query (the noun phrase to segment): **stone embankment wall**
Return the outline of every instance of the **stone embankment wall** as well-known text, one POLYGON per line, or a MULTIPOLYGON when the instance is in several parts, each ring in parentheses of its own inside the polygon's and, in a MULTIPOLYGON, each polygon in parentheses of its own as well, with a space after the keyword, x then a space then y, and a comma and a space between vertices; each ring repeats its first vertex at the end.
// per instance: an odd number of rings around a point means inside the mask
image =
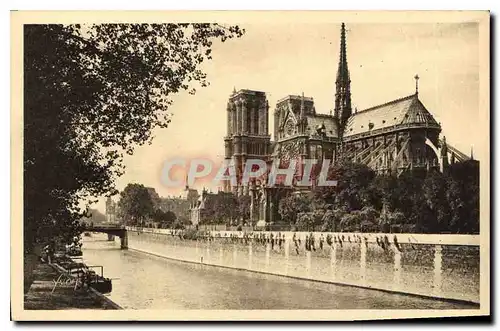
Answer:
POLYGON ((255 232, 252 239, 244 236, 243 232, 213 231, 210 239, 187 240, 179 237, 169 230, 128 228, 129 248, 184 261, 200 263, 334 283, 351 285, 390 291, 479 303, 479 237, 471 235, 429 235, 407 234, 330 233, 333 242, 329 245, 326 239, 328 233, 313 233, 315 245, 307 249, 306 238, 310 233, 303 232, 255 232), (272 233, 274 241, 269 240, 272 233))

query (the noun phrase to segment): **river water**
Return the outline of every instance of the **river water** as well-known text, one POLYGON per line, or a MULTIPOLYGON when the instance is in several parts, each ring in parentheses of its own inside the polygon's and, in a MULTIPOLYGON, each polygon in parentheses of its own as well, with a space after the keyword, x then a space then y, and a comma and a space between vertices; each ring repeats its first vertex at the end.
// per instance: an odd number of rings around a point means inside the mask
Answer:
POLYGON ((113 279, 113 291, 108 297, 125 309, 305 309, 472 309, 477 307, 472 305, 453 303, 345 286, 326 284, 316 282, 228 269, 204 265, 174 261, 131 250, 120 250, 119 241, 108 242, 105 235, 93 234, 91 238, 84 236, 83 255, 84 262, 89 265, 103 265, 105 276, 113 279))

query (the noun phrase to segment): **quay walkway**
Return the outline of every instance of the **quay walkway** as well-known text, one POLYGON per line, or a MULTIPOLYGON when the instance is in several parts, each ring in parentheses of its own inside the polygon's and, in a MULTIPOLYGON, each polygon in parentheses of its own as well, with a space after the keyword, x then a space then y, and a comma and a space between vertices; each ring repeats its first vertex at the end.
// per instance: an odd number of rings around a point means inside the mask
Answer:
POLYGON ((35 267, 32 274, 33 281, 24 296, 24 310, 56 310, 79 309, 120 309, 122 308, 103 295, 92 289, 88 290, 74 290, 74 285, 70 284, 58 284, 54 289, 54 285, 59 276, 59 272, 49 264, 39 262, 35 267))

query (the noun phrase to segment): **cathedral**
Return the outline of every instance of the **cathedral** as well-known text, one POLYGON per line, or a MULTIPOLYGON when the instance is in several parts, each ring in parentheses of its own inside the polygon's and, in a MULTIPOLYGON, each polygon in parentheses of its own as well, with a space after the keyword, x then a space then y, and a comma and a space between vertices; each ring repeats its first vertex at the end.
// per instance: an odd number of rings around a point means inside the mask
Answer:
MULTIPOLYGON (((416 86, 414 93, 364 110, 353 110, 351 103, 351 83, 347 58, 347 47, 345 25, 341 24, 341 31, 339 61, 335 84, 334 113, 326 114, 317 112, 312 97, 301 95, 288 95, 277 101, 273 111, 274 120, 273 141, 269 132, 269 112, 270 108, 265 92, 242 89, 232 93, 227 104, 227 134, 224 139, 226 160, 232 160, 239 179, 247 159, 261 159, 270 164, 275 160, 285 161, 293 159, 300 161, 304 159, 329 160, 334 163, 344 160, 365 164, 380 174, 387 173, 398 175, 404 171, 418 170, 425 171, 434 168, 443 171, 449 163, 469 159, 466 155, 448 145, 444 137, 440 138, 441 126, 418 98, 418 75, 415 76, 416 86)), ((230 182, 224 182, 223 190, 238 195, 248 195, 252 196, 251 217, 252 223, 266 223, 275 221, 280 195, 276 187, 268 187, 263 183, 253 181, 246 186, 231 186, 230 182)))

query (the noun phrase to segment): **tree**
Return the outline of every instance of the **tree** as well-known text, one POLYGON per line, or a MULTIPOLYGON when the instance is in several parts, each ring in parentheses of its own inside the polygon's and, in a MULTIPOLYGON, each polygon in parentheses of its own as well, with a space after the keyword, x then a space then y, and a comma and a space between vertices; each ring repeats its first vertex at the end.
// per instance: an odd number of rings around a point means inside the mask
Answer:
POLYGON ((399 197, 397 188, 398 186, 398 178, 393 175, 377 175, 370 184, 367 191, 369 198, 368 198, 370 206, 373 206, 376 210, 381 210, 385 203, 389 209, 393 210, 399 207, 399 197))
POLYGON ((340 231, 343 232, 354 232, 359 231, 359 230, 361 226, 362 218, 359 211, 356 210, 349 213, 344 214, 340 222, 340 231))
POLYGON ((159 223, 162 228, 170 228, 172 227, 174 222, 177 218, 174 212, 170 211, 171 210, 164 212, 163 210, 159 209, 155 209, 151 217, 153 221, 159 223))
POLYGON ((405 217, 403 213, 396 211, 386 211, 380 215, 379 220, 379 228, 381 232, 392 232, 392 228, 393 229, 397 228, 401 230, 405 223, 405 217))
POLYGON ((468 216, 466 203, 463 199, 465 194, 461 189, 459 182, 451 177, 447 177, 448 185, 447 183, 448 189, 446 193, 446 199, 449 205, 450 211, 449 227, 449 231, 455 233, 459 233, 463 231, 465 233, 470 232, 468 231, 467 220, 468 216))
POLYGON ((120 194, 120 200, 118 201, 119 213, 119 218, 121 218, 123 223, 129 225, 141 225, 149 217, 153 214, 153 202, 148 189, 141 184, 128 184, 120 194))
POLYGON ((213 197, 213 215, 215 223, 225 223, 230 225, 238 216, 238 200, 234 194, 220 191, 215 195, 213 197))
POLYGON ((339 230, 340 228, 340 222, 342 218, 346 213, 344 210, 340 209, 327 209, 324 214, 322 219, 323 223, 322 227, 322 231, 330 231, 335 232, 339 230))
POLYGON ((279 203, 278 210, 282 220, 289 223, 292 226, 296 224, 298 217, 298 213, 306 213, 311 211, 311 207, 312 199, 308 196, 304 194, 297 194, 293 193, 281 199, 279 203))
POLYGON ((360 212, 361 223, 360 224, 360 230, 363 232, 373 231, 377 226, 378 221, 380 213, 372 206, 364 206, 360 212))
MULTIPOLYGON (((393 207, 392 210, 398 210, 404 213, 408 219, 412 219, 415 224, 421 222, 421 220, 417 219, 418 215, 417 209, 423 208, 425 204, 423 200, 422 188, 424 179, 421 175, 410 172, 403 172, 397 179, 397 185, 393 189, 395 190, 394 194, 397 198, 393 207)), ((387 206, 391 207, 390 204, 387 206)))
POLYGON ((238 217, 238 200, 234 194, 220 191, 216 194, 209 193, 204 195, 203 207, 203 219, 202 224, 219 224, 223 223, 231 225, 234 220, 238 217))
POLYGON ((370 203, 370 198, 369 185, 375 177, 375 172, 364 164, 345 162, 339 164, 335 164, 330 167, 328 171, 328 178, 332 180, 337 180, 337 186, 319 186, 315 188, 314 195, 316 199, 321 200, 325 203, 337 208, 345 209, 347 211, 359 210, 365 205, 370 203))
POLYGON ((456 163, 450 166, 449 172, 452 182, 449 186, 451 191, 448 198, 452 207, 452 225, 454 228, 454 232, 463 233, 479 233, 479 214, 480 208, 479 204, 480 190, 479 162, 474 160, 467 160, 467 161, 456 163))
POLYGON ((311 212, 302 212, 297 215, 297 217, 296 226, 299 231, 312 231, 314 230, 315 222, 315 215, 311 212))
POLYGON ((447 232, 449 229, 449 224, 451 213, 450 207, 447 199, 448 183, 447 179, 445 175, 436 171, 430 171, 427 175, 422 188, 424 198, 426 203, 433 215, 433 216, 426 225, 426 228, 433 233, 447 232))
POLYGON ((239 196, 237 200, 238 204, 238 218, 243 221, 249 220, 250 219, 250 215, 251 197, 247 195, 241 195, 243 196, 239 196))
POLYGON ((152 202, 155 209, 160 207, 161 199, 159 195, 154 188, 150 187, 147 187, 147 189, 151 197, 152 202))
POLYGON ((216 40, 224 41, 242 35, 243 31, 236 26, 223 26, 216 24, 110 24, 82 26, 77 25, 24 25, 24 230, 25 246, 29 251, 35 243, 58 233, 72 231, 71 237, 78 232, 78 220, 86 213, 80 207, 82 201, 94 202, 93 197, 115 194, 114 180, 123 173, 123 153, 133 154, 135 146, 151 143, 153 128, 166 128, 172 119, 168 109, 174 95, 184 89, 195 94, 195 87, 208 85, 206 74, 200 68, 201 62, 211 59, 212 44, 216 40))
POLYGON ((191 225, 192 223, 190 218, 184 215, 180 215, 177 217, 172 211, 172 213, 175 218, 174 222, 175 221, 179 221, 181 224, 186 225, 191 225))
POLYGON ((165 212, 165 215, 164 222, 168 224, 175 222, 178 219, 175 213, 174 212, 169 210, 170 211, 165 212))
POLYGON ((185 228, 185 224, 181 221, 182 220, 176 219, 173 223, 172 227, 175 229, 183 229, 185 228))

